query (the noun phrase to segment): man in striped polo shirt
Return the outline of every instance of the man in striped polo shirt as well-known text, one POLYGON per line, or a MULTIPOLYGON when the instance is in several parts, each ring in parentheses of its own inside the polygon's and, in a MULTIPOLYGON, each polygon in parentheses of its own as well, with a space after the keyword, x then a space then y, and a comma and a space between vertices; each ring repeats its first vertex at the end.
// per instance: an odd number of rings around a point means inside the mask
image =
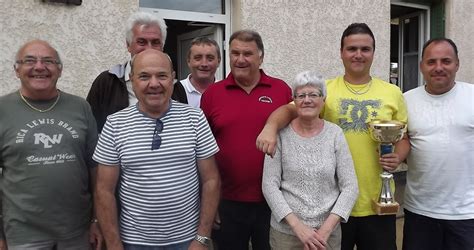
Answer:
POLYGON ((159 51, 148 49, 136 55, 132 61, 132 69, 130 75, 138 103, 108 117, 103 129, 93 158, 99 163, 97 185, 95 196, 98 208, 97 215, 108 249, 207 249, 212 226, 219 199, 220 180, 214 157, 218 148, 205 117, 201 111, 171 100, 174 74, 171 61, 167 55, 159 51), (115 187, 119 187, 119 197, 121 204, 120 223, 117 218, 115 187))

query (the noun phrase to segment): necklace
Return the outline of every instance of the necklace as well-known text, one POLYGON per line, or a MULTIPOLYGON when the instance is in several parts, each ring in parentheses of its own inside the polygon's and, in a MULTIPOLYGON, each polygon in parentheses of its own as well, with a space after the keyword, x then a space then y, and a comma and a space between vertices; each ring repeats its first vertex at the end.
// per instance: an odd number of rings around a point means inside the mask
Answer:
POLYGON ((350 85, 344 78, 344 84, 348 90, 352 93, 356 95, 361 95, 366 93, 370 90, 372 82, 372 79, 363 87, 359 89, 356 89, 350 86, 350 85))
POLYGON ((55 101, 54 102, 49 108, 43 110, 35 107, 27 101, 25 97, 22 95, 20 89, 19 92, 21 98, 25 103, 29 107, 34 110, 41 113, 47 112, 51 110, 55 107, 58 102, 60 98, 60 91, 58 90, 57 92, 58 94, 55 101))

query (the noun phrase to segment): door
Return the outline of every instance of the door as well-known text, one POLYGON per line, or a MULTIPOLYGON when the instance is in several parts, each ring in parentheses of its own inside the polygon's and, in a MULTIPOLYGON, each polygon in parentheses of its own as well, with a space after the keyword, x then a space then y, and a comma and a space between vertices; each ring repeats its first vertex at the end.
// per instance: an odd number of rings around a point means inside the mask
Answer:
POLYGON ((189 48, 189 44, 194 37, 201 36, 208 36, 214 38, 220 47, 221 53, 221 62, 216 73, 216 80, 220 80, 224 78, 226 73, 230 71, 228 53, 226 53, 225 41, 228 41, 231 31, 231 0, 185 0, 181 1, 171 0, 139 0, 140 11, 143 11, 158 15, 165 20, 168 27, 168 33, 164 49, 164 52, 168 54, 172 60, 174 69, 176 70, 176 80, 180 80, 187 77, 189 71, 186 58, 187 52, 189 48))
POLYGON ((419 63, 421 60, 421 52, 424 41, 425 43, 423 28, 422 29, 424 17, 423 12, 417 12, 411 15, 400 17, 399 44, 401 45, 399 48, 399 58, 401 58, 401 68, 399 77, 401 78, 401 83, 402 93, 422 85, 422 77, 419 70, 419 63))
POLYGON ((408 3, 397 2, 391 4, 391 46, 390 81, 394 84, 398 85, 404 93, 423 84, 423 78, 419 71, 419 64, 421 57, 422 46, 429 36, 429 7, 425 6, 408 3))

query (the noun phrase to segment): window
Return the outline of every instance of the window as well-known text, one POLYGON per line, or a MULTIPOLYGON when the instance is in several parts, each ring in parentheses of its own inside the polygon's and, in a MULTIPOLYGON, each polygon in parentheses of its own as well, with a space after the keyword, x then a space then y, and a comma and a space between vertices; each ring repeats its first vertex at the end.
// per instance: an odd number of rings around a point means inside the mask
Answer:
POLYGON ((168 35, 165 44, 164 51, 169 54, 173 62, 173 66, 176 71, 177 81, 187 77, 188 71, 186 64, 186 57, 189 44, 193 37, 205 35, 216 40, 220 47, 222 58, 221 63, 216 74, 216 80, 221 80, 225 77, 226 73, 230 71, 228 65, 229 59, 226 50, 226 45, 225 41, 228 41, 231 32, 230 13, 231 0, 162 0, 158 1, 152 0, 139 0, 139 6, 141 11, 149 12, 164 18, 168 27, 168 35))
POLYGON ((221 14, 225 14, 225 9, 223 8, 223 4, 221 0, 191 0, 193 1, 187 0, 158 0, 160 1, 152 0, 140 0, 139 6, 142 7, 160 9, 176 10, 206 13, 221 14))

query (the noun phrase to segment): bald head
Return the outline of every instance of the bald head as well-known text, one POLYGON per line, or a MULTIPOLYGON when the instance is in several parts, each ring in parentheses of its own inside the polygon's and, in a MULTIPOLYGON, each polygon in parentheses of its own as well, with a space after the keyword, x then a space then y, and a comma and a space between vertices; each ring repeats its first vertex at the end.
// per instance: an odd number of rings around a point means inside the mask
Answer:
POLYGON ((172 64, 167 54, 157 50, 152 49, 148 49, 136 55, 132 60, 132 69, 130 74, 130 78, 132 82, 132 86, 139 103, 139 108, 142 112, 146 113, 151 117, 158 118, 168 109, 171 96, 173 89, 173 82, 175 74, 172 68, 172 64))
POLYGON ((58 51, 47 42, 43 40, 37 39, 26 42, 24 45, 23 45, 20 47, 15 56, 15 62, 22 59, 24 55, 24 53, 26 49, 27 48, 34 45, 41 45, 47 48, 53 52, 56 58, 55 58, 60 64, 58 65, 62 66, 62 62, 59 55, 58 51))
POLYGON ((173 67, 172 62, 170 58, 167 54, 157 50, 152 49, 148 49, 139 53, 132 58, 131 63, 131 70, 130 74, 131 76, 139 71, 139 68, 137 72, 137 67, 142 67, 151 64, 153 64, 153 62, 161 64, 168 64, 169 71, 173 73, 173 67))

